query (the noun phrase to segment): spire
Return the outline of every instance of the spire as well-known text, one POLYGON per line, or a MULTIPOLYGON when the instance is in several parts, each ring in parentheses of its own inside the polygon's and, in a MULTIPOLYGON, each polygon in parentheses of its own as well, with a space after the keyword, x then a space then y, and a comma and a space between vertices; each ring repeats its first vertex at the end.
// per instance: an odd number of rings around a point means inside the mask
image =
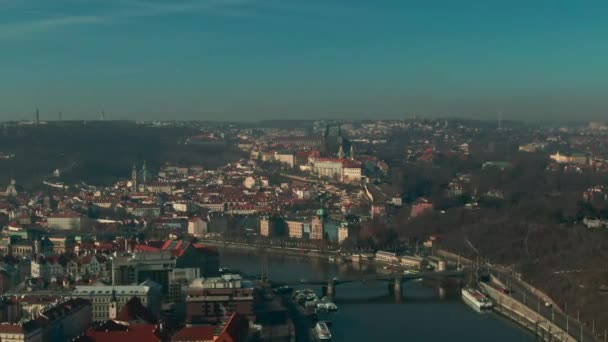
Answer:
POLYGON ((115 285, 115 274, 114 263, 114 259, 115 258, 111 257, 111 261, 112 290, 112 294, 111 301, 110 299, 108 310, 109 308, 109 318, 113 320, 114 319, 116 319, 118 312, 118 300, 116 296, 115 285))
POLYGON ((147 180, 147 172, 146 163, 145 160, 142 166, 142 183, 145 184, 146 184, 147 180))
POLYGON ((138 178, 136 165, 134 162, 131 175, 132 190, 135 191, 133 192, 137 191, 137 178, 138 178))
POLYGON ((116 319, 118 315, 118 300, 116 296, 116 292, 113 285, 112 288, 112 295, 108 308, 109 314, 109 318, 112 320, 116 319))
POLYGON ((354 160, 355 158, 355 153, 354 146, 355 145, 351 144, 350 149, 349 156, 351 160, 354 160))
POLYGON ((343 159, 345 156, 344 149, 343 151, 343 147, 344 146, 340 145, 339 150, 337 155, 339 159, 343 159))

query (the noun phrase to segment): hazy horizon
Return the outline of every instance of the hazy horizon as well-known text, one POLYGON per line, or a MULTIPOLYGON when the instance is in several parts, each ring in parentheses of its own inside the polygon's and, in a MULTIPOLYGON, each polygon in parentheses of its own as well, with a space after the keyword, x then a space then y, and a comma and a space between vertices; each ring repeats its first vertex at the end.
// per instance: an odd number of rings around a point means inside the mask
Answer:
POLYGON ((456 117, 471 119, 538 121, 570 121, 605 120, 608 107, 607 90, 608 72, 604 66, 608 51, 603 39, 608 32, 608 4, 597 1, 578 3, 562 1, 514 1, 503 4, 472 0, 465 3, 448 1, 430 2, 386 0, 368 1, 310 0, 306 1, 272 0, 0 0, 0 120, 31 120, 39 107, 42 120, 56 120, 60 111, 64 120, 97 119, 102 110, 110 120, 214 120, 247 121, 275 119, 381 119, 456 117))

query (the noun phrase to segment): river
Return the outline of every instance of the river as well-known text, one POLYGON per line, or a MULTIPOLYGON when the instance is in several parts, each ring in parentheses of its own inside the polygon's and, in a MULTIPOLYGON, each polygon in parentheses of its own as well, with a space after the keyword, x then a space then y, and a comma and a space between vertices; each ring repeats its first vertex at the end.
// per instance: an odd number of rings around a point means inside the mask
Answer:
MULTIPOLYGON (((386 283, 375 282, 361 283, 340 284, 336 289, 335 303, 339 306, 339 311, 332 315, 332 327, 333 341, 486 341, 499 342, 534 341, 533 335, 511 322, 493 313, 478 314, 461 301, 459 293, 450 294, 444 299, 440 299, 437 289, 419 282, 404 282, 403 287, 403 298, 398 302, 388 292, 386 283)), ((245 251, 220 249, 222 267, 239 270, 251 274, 260 274, 267 271, 273 281, 290 281, 300 279, 314 279, 345 276, 349 274, 383 272, 372 265, 346 264, 339 265, 322 260, 272 254, 261 254, 245 251)))

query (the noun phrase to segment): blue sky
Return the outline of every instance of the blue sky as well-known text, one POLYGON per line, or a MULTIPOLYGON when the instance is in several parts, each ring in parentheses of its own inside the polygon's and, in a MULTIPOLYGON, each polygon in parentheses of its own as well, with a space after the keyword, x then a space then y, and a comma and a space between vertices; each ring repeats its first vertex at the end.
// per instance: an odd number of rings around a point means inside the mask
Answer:
POLYGON ((604 1, 484 0, 455 1, 361 0, 0 0, 0 120, 31 118, 37 106, 43 117, 55 119, 61 110, 65 119, 95 118, 102 109, 113 119, 217 119, 246 120, 278 118, 353 118, 429 116, 457 116, 495 119, 499 113, 515 119, 608 119, 608 3, 604 1))

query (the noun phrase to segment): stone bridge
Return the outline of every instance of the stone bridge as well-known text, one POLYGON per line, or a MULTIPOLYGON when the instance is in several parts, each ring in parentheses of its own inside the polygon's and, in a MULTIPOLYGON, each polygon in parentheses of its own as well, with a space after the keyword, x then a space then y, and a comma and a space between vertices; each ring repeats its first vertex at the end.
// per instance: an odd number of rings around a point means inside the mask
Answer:
POLYGON ((303 285, 311 285, 326 286, 327 290, 326 292, 328 297, 334 297, 336 293, 336 286, 343 284, 357 282, 388 282, 389 286, 389 291, 400 297, 402 293, 402 283, 406 281, 419 279, 443 281, 449 278, 463 278, 466 273, 466 269, 458 270, 434 271, 424 271, 414 274, 392 273, 394 274, 370 274, 350 276, 342 278, 320 279, 304 279, 289 281, 272 282, 272 287, 303 285))

